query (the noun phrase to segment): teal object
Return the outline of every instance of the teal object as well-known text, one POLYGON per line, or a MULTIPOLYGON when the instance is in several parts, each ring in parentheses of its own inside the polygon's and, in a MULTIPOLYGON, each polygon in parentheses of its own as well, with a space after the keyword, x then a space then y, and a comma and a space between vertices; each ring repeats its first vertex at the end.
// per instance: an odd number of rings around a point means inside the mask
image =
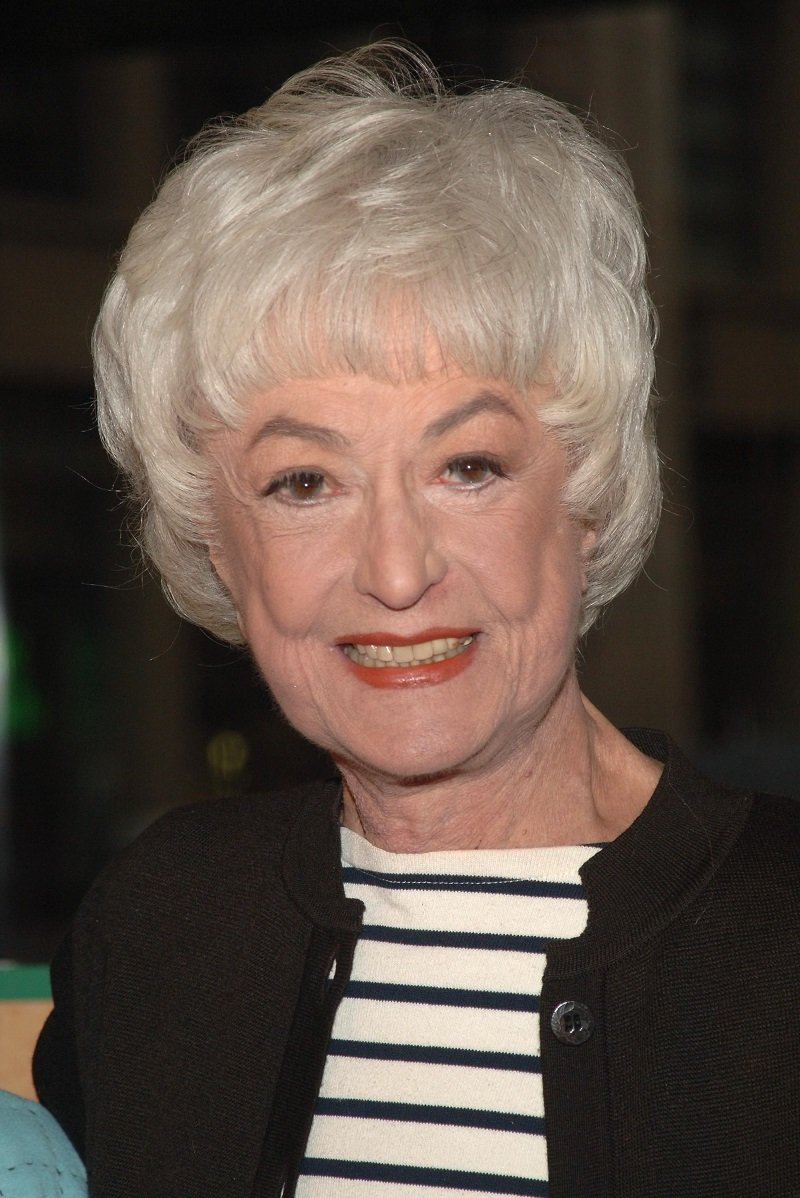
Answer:
POLYGON ((49 966, 45 964, 37 965, 20 965, 10 962, 0 962, 0 1000, 50 999, 51 995, 49 973, 49 966))
POLYGON ((88 1194, 85 1169, 69 1140, 49 1112, 37 1103, 5 1091, 0 1091, 0 1198, 87 1198, 88 1194))

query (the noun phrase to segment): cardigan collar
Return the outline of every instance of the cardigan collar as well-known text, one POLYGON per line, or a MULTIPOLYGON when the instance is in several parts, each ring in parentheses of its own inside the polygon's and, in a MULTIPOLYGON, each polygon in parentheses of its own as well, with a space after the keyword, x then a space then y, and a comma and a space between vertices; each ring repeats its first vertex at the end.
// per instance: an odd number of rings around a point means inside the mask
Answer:
POLYGON ((581 874, 588 901, 589 912, 586 930, 576 939, 554 942, 548 948, 548 969, 551 977, 566 976, 606 966, 623 957, 674 919, 709 883, 737 839, 750 811, 752 797, 729 789, 699 773, 667 735, 648 729, 629 729, 624 733, 639 750, 664 763, 663 773, 646 807, 631 825, 583 866, 581 874))
MULTIPOLYGON (((738 836, 750 809, 751 797, 726 788, 699 773, 667 735, 649 729, 631 729, 624 733, 639 750, 664 763, 664 771, 645 809, 622 834, 586 863, 580 872, 588 898, 589 914, 586 931, 575 939, 552 942, 547 951, 550 976, 565 976, 612 964, 665 925, 706 886, 738 836)), ((333 779, 321 787, 307 789, 287 838, 283 861, 284 883, 294 902, 316 925, 351 933, 359 930, 363 908, 361 902, 345 898, 341 873, 339 823, 341 783, 333 779)))
POLYGON ((298 803, 297 814, 287 836, 283 858, 283 880, 288 893, 300 910, 318 926, 344 932, 356 932, 360 929, 363 903, 345 897, 342 878, 339 820, 342 797, 341 780, 331 779, 319 787, 309 787, 303 794, 305 802, 298 803))

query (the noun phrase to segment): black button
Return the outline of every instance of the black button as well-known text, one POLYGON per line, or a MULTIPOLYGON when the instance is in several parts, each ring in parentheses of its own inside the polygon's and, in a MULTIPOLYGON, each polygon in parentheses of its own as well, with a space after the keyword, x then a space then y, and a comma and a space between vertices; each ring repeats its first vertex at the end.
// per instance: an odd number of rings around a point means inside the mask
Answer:
POLYGON ((559 1041, 566 1044, 577 1045, 584 1043, 591 1035, 594 1029, 595 1023, 592 1013, 585 1004, 575 1001, 567 1001, 559 1004, 554 1010, 551 1017, 551 1029, 559 1041))

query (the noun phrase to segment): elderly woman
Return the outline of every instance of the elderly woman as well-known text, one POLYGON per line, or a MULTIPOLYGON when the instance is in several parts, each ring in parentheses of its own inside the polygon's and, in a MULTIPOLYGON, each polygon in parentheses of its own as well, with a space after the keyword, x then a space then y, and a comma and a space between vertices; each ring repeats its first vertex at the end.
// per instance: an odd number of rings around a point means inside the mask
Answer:
POLYGON ((53 970, 55 1009, 36 1051, 38 1091, 86 1157, 92 1195, 140 1197, 493 1195, 672 1197, 800 1194, 800 1056, 793 1024, 800 974, 797 810, 791 802, 730 792, 701 777, 662 734, 620 734, 579 692, 575 642, 640 568, 655 529, 660 491, 651 423, 652 329, 640 219, 624 167, 560 105, 516 86, 448 95, 424 59, 388 46, 326 62, 293 78, 262 107, 201 137, 136 225, 103 305, 95 342, 100 430, 142 510, 142 541, 177 609, 218 636, 247 645, 285 716, 336 762, 338 779, 302 790, 184 807, 157 823, 96 883, 53 970))

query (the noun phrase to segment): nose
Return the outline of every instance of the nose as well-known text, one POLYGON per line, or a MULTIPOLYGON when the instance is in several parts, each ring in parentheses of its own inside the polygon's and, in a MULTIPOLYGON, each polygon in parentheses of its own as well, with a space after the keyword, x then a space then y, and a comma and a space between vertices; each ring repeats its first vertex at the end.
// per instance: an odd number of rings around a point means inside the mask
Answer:
POLYGON ((432 515, 420 504, 415 504, 413 497, 399 489, 375 498, 369 506, 356 550, 354 585, 361 594, 372 596, 389 609, 402 610, 414 606, 431 587, 442 580, 446 572, 445 556, 436 544, 432 515))

